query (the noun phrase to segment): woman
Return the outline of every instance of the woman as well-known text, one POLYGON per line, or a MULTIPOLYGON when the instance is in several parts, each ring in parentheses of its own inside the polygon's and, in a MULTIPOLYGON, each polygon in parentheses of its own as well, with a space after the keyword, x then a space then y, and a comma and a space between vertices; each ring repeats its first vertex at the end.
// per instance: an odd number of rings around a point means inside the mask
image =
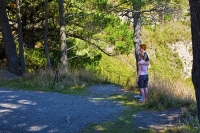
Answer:
POLYGON ((147 58, 145 53, 144 52, 140 52, 139 55, 139 59, 140 61, 138 63, 138 75, 137 79, 138 83, 138 87, 140 88, 140 93, 142 96, 142 100, 141 98, 140 102, 144 102, 147 101, 148 90, 147 86, 148 88, 148 80, 149 82, 148 73, 148 67, 150 66, 145 64, 146 60, 145 62, 146 58, 147 58))

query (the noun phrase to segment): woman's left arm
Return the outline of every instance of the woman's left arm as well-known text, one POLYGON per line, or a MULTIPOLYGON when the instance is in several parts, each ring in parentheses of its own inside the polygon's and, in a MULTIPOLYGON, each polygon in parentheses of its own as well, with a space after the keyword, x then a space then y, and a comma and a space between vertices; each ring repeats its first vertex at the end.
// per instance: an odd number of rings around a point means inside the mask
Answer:
POLYGON ((138 65, 149 65, 150 63, 150 61, 147 61, 143 62, 138 62, 138 65))
POLYGON ((141 65, 139 60, 138 65, 138 70, 137 81, 139 80, 139 76, 141 72, 141 65))

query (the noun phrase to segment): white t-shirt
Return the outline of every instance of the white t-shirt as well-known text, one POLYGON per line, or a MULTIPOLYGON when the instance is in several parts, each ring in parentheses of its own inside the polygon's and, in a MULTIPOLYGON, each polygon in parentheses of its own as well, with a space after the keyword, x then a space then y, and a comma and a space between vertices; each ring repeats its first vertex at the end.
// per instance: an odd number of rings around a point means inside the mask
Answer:
MULTIPOLYGON (((141 68, 140 75, 144 75, 148 74, 148 66, 150 65, 139 65, 141 68)), ((137 63, 141 62, 142 63, 147 61, 142 60, 137 63)))

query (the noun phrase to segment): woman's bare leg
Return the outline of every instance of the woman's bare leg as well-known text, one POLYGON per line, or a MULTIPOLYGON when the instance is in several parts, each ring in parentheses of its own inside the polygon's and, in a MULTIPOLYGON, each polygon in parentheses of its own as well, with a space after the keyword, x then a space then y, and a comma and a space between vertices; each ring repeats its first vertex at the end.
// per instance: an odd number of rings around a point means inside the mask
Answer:
POLYGON ((144 88, 144 91, 145 101, 147 101, 148 93, 148 88, 146 88, 148 87, 144 88))
POLYGON ((141 94, 143 99, 142 100, 141 102, 144 102, 145 100, 145 92, 143 88, 140 89, 140 94, 141 94))

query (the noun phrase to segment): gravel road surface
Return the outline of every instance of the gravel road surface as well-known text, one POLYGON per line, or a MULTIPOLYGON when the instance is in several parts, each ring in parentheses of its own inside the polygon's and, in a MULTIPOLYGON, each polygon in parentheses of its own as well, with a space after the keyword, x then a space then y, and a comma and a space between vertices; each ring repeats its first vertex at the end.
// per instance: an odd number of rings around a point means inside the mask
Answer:
POLYGON ((88 88, 88 91, 91 91, 90 95, 84 96, 71 95, 49 92, 29 91, 0 88, 0 133, 26 133, 30 132, 45 133, 74 133, 81 132, 88 124, 114 120, 118 118, 120 113, 126 109, 119 102, 109 100, 105 97, 115 94, 124 92, 121 88, 114 85, 95 85, 88 88))

